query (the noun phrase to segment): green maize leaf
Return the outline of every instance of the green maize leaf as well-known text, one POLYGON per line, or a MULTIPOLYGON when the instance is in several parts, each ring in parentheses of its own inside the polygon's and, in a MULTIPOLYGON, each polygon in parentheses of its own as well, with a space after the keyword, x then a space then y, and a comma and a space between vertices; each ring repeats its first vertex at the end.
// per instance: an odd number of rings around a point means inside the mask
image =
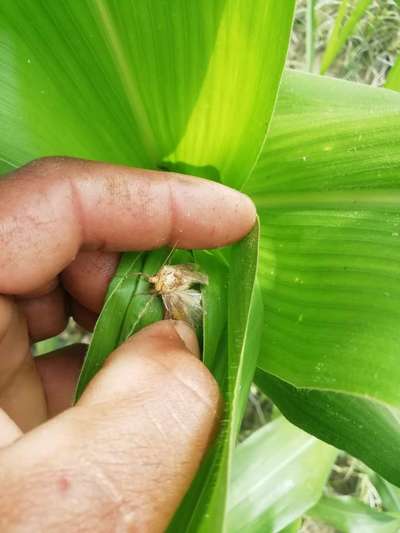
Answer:
POLYGON ((344 24, 344 19, 348 10, 349 0, 342 0, 335 22, 335 24, 326 47, 321 66, 321 74, 324 74, 329 68, 354 30, 359 21, 372 2, 372 0, 358 0, 353 9, 347 21, 344 24))
POLYGON ((308 513, 313 518, 322 521, 332 526, 342 533, 397 533, 400 529, 400 514, 380 512, 374 509, 354 498, 349 496, 335 497, 323 496, 316 506, 308 513))
MULTIPOLYGON (((370 430, 348 424, 343 428, 340 415, 340 401, 345 413, 349 397, 367 401, 357 409, 372 412, 376 421, 380 411, 386 434, 393 433, 380 450, 384 457, 379 467, 377 457, 373 467, 385 472, 393 450, 391 443, 399 440, 396 418, 400 404, 399 328, 400 300, 400 97, 397 93, 317 76, 288 72, 283 82, 267 145, 256 169, 245 189, 256 202, 261 219, 260 280, 265 306, 265 325, 263 347, 258 365, 264 371, 297 388, 342 394, 335 401, 336 422, 332 412, 329 417, 330 429, 317 432, 320 438, 332 443, 332 433, 339 435, 342 442, 370 438, 370 430)), ((400 483, 400 468, 397 460, 392 463, 391 481, 400 483)), ((310 428, 311 420, 305 425, 306 412, 291 419, 301 427, 310 428)), ((363 460, 368 464, 370 459, 364 455, 363 460)))
POLYGON ((277 532, 288 526, 311 508, 319 500, 337 454, 335 449, 298 429, 283 418, 279 418, 254 433, 235 450, 229 500, 228 529, 229 533, 252 533, 277 532))
POLYGON ((227 295, 229 270, 228 265, 224 260, 217 256, 215 252, 201 251, 197 250, 193 252, 196 263, 202 272, 206 273, 211 282, 202 289, 203 301, 203 305, 207 315, 203 325, 203 361, 212 373, 222 379, 223 373, 220 369, 221 363, 218 348, 225 333, 227 317, 227 295))
POLYGON ((13 163, 0 159, 0 177, 8 173, 9 172, 13 171, 16 167, 13 163))
POLYGON ((390 70, 385 84, 385 88, 400 92, 400 55, 396 60, 392 68, 390 70))
POLYGON ((108 355, 118 346, 122 324, 128 307, 131 300, 134 296, 136 286, 139 278, 136 276, 129 276, 134 272, 142 271, 143 265, 143 254, 131 253, 133 254, 126 254, 120 264, 100 315, 96 323, 93 335, 81 372, 77 387, 75 400, 78 400, 86 386, 95 374, 101 367, 108 355))
MULTIPOLYGON (((262 304, 256 281, 258 262, 259 228, 257 224, 247 237, 232 247, 228 286, 228 309, 227 336, 220 336, 222 342, 218 351, 218 361, 213 357, 216 364, 214 373, 219 383, 224 400, 224 413, 220 431, 217 440, 201 468, 181 507, 176 514, 170 526, 170 531, 189 532, 219 533, 225 530, 225 510, 227 498, 227 490, 233 453, 250 386, 254 375, 261 338, 262 318, 262 304), (222 346, 228 344, 228 353, 224 354, 222 346)), ((210 310, 206 305, 204 330, 211 329, 207 324, 218 311, 218 298, 212 301, 217 310, 210 310)), ((215 338, 205 335, 204 340, 215 346, 215 338)), ((208 349, 205 344, 203 352, 207 353, 208 349)))
MULTIPOLYGON (((176 149, 166 160, 175 163, 184 162, 190 172, 192 168, 202 168, 210 166, 215 169, 223 182, 238 188, 243 184, 258 157, 272 112, 288 44, 295 1, 275 2, 271 0, 259 0, 250 3, 246 0, 227 0, 221 19, 213 52, 199 97, 193 110, 184 135, 176 149), (261 96, 264 87, 266 98, 261 96), (260 49, 267 51, 260 54, 260 49)), ((206 10, 211 10, 209 1, 206 10)), ((207 177, 217 177, 211 174, 207 177)))
POLYGON ((49 2, 45 0, 16 0, 0 5, 0 159, 7 168, 43 155, 66 155, 154 168, 165 162, 184 163, 184 168, 208 175, 238 186, 246 179, 259 153, 272 112, 286 54, 295 1, 256 0, 250 4, 247 0, 200 0, 188 6, 186 0, 113 0, 49 2))
POLYGON ((310 433, 357 457, 367 464, 386 478, 400 485, 400 471, 398 463, 398 458, 400 446, 400 412, 394 409, 364 398, 326 391, 303 389, 298 389, 270 374, 258 370, 255 379, 256 384, 265 394, 270 396, 283 414, 291 421, 310 433))
POLYGON ((232 248, 228 290, 228 341, 229 367, 227 379, 228 395, 233 409, 232 416, 231 448, 233 448, 246 405, 250 388, 255 371, 261 344, 263 323, 263 308, 260 290, 256 280, 258 268, 259 254, 259 220, 246 238, 232 248))

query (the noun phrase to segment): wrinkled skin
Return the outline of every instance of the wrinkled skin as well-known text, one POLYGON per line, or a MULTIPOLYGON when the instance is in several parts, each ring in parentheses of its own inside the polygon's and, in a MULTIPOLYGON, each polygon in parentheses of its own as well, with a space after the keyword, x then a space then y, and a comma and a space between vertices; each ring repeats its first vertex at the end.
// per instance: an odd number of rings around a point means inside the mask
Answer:
POLYGON ((82 345, 72 346, 36 360, 32 358, 30 348, 32 342, 60 334, 70 316, 87 329, 91 329, 101 308, 106 290, 118 262, 118 251, 141 250, 172 244, 184 248, 203 248, 223 245, 244 237, 255 221, 254 207, 247 197, 220 185, 189 177, 66 158, 44 158, 10 173, 0 186, 0 531, 53 532, 156 532, 164 530, 188 487, 213 436, 218 420, 220 397, 216 383, 200 361, 197 340, 190 327, 181 322, 163 321, 144 329, 115 351, 88 387, 76 406, 71 407, 72 397, 85 349, 82 345))

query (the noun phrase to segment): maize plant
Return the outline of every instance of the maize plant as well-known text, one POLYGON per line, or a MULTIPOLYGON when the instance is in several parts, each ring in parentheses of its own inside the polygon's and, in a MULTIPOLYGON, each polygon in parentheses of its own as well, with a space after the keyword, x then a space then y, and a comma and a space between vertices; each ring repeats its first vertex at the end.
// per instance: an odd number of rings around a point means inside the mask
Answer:
MULTIPOLYGON (((353 455, 370 467, 385 487, 400 486, 400 172, 400 85, 393 73, 388 89, 375 87, 284 69, 296 0, 78 0, 4 0, 0 6, 0 172, 4 174, 37 157, 63 155, 151 169, 167 169, 218 181, 247 193, 256 204, 259 220, 251 233, 240 242, 224 249, 192 251, 175 249, 123 254, 93 334, 76 392, 78 397, 110 352, 141 327, 163 317, 163 303, 153 289, 166 265, 196 265, 203 312, 197 327, 205 364, 217 378, 224 400, 224 413, 218 436, 169 527, 172 532, 246 532, 295 531, 304 512, 317 517, 341 516, 348 503, 319 498, 339 448, 353 455), (238 432, 253 381, 273 401, 283 415, 237 446, 238 432)), ((322 67, 324 72, 369 2, 359 2, 341 38, 339 20, 322 67)), ((391 532, 400 527, 399 505, 385 519, 391 532)), ((361 509, 372 523, 381 519, 361 509)), ((338 16, 344 17, 345 1, 338 16)))

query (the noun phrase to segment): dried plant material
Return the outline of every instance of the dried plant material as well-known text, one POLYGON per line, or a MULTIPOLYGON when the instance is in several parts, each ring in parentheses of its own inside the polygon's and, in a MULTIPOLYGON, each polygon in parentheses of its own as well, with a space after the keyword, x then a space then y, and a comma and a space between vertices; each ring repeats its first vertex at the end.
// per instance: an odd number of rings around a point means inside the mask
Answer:
POLYGON ((157 274, 147 277, 148 281, 154 285, 153 292, 161 297, 166 311, 166 318, 171 318, 177 320, 182 320, 194 327, 198 324, 202 317, 202 295, 200 290, 195 288, 196 285, 208 285, 208 277, 204 274, 196 270, 196 266, 191 264, 181 264, 179 265, 165 265, 161 267, 157 274))

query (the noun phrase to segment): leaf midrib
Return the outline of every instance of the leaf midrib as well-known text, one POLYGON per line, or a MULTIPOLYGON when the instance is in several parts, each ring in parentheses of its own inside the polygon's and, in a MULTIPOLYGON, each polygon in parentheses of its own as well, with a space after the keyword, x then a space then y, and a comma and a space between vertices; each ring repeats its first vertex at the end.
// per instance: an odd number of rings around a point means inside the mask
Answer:
POLYGON ((356 209, 372 207, 376 210, 380 208, 385 209, 390 208, 398 210, 400 206, 400 190, 396 189, 376 190, 369 189, 368 191, 334 191, 312 192, 252 194, 252 198, 258 208, 268 208, 272 209, 289 208, 303 208, 314 209, 322 207, 339 209, 343 207, 349 209, 356 209))

